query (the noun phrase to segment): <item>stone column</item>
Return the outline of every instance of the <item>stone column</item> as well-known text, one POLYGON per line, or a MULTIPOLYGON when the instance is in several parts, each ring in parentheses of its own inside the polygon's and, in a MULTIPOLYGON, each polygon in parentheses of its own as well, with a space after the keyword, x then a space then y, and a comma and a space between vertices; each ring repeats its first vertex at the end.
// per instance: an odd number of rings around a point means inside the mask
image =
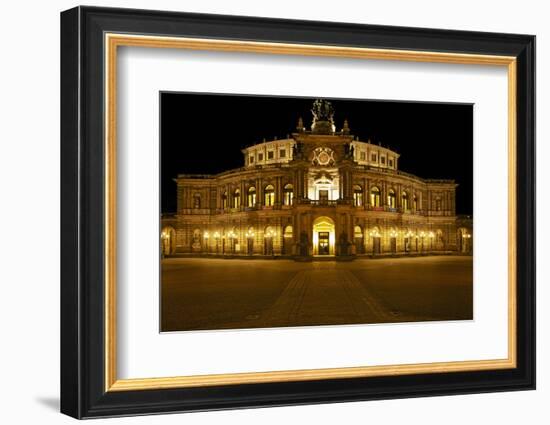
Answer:
POLYGON ((362 204, 363 209, 365 209, 367 208, 368 196, 369 191, 368 184, 368 180, 365 178, 363 178, 363 185, 362 183, 363 189, 363 206, 362 204))
POLYGON ((262 180, 261 178, 257 178, 256 181, 256 204, 258 208, 262 208, 261 207, 263 204, 263 193, 262 180))
POLYGON ((282 176, 278 176, 276 177, 275 194, 275 204, 279 209, 282 203, 282 183, 281 185, 282 176))
POLYGON ((307 199, 309 194, 308 193, 308 179, 309 177, 306 169, 302 169, 302 188, 303 198, 307 199))
POLYGON ((243 210, 244 210, 244 206, 246 205, 247 198, 247 194, 245 191, 246 186, 244 181, 243 179, 240 183, 240 194, 241 192, 240 199, 240 209, 243 210))

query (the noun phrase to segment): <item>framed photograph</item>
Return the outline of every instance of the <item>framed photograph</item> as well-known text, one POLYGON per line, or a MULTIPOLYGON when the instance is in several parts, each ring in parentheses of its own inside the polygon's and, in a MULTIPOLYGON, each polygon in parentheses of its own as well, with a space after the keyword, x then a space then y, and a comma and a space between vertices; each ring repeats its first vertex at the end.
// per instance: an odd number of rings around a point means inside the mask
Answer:
POLYGON ((61 368, 61 412, 82 418, 535 389, 535 329, 534 36, 86 7, 78 7, 61 13, 61 189, 62 193, 61 368))

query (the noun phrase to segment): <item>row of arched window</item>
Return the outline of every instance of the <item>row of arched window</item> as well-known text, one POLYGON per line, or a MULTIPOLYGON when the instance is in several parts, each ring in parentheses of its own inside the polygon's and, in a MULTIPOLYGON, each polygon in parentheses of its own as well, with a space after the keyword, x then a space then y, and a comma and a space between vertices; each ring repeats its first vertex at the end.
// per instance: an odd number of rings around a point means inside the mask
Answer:
MULTIPOLYGON (((233 208, 240 208, 241 204, 241 193, 240 189, 235 189, 230 195, 226 192, 223 193, 221 198, 222 204, 222 209, 233 208)), ((269 184, 264 187, 263 194, 263 205, 268 206, 273 206, 275 202, 275 189, 273 185, 269 184)), ((282 198, 283 205, 292 205, 294 192, 293 189, 293 185, 289 183, 283 187, 283 200, 282 198)), ((256 187, 252 186, 247 189, 246 204, 247 207, 254 207, 257 203, 257 194, 256 187)))
MULTIPOLYGON (((401 204, 403 209, 406 210, 412 209, 413 211, 417 211, 418 203, 417 196, 413 195, 411 199, 407 191, 403 191, 401 199, 401 204)), ((370 206, 375 207, 381 207, 381 190, 375 186, 370 189, 370 206)), ((363 190, 360 185, 354 185, 353 192, 354 206, 364 206, 363 190)), ((386 205, 392 208, 396 208, 396 201, 397 197, 395 192, 393 189, 389 189, 387 196, 387 200, 386 205)))

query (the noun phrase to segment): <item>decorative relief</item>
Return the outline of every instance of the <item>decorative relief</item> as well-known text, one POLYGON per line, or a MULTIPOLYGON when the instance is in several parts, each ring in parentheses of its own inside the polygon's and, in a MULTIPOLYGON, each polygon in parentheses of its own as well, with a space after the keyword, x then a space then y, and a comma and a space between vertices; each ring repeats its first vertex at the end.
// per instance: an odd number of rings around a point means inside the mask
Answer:
POLYGON ((331 166, 335 164, 334 152, 331 148, 322 147, 318 148, 313 151, 313 156, 312 161, 313 165, 322 166, 331 166))

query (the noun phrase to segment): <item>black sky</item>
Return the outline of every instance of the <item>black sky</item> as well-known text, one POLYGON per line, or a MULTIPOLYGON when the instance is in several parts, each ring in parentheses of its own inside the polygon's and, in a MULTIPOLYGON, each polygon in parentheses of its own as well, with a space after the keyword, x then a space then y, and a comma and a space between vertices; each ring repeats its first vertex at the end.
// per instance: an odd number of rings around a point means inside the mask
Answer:
MULTIPOLYGON (((314 98, 275 97, 197 94, 164 92, 160 94, 161 106, 161 207, 163 212, 174 212, 176 208, 176 186, 172 179, 179 173, 213 174, 243 165, 242 148, 276 137, 280 139, 295 131, 298 117, 302 116, 306 127, 311 125, 311 106, 314 98)), ((380 143, 399 153, 399 169, 424 178, 436 178, 455 179, 459 185, 457 189, 457 213, 470 215, 472 211, 473 195, 473 105, 455 104, 329 99, 334 104, 336 129, 341 130, 343 119, 348 119, 352 134, 365 142, 369 137, 373 143, 380 143)))

